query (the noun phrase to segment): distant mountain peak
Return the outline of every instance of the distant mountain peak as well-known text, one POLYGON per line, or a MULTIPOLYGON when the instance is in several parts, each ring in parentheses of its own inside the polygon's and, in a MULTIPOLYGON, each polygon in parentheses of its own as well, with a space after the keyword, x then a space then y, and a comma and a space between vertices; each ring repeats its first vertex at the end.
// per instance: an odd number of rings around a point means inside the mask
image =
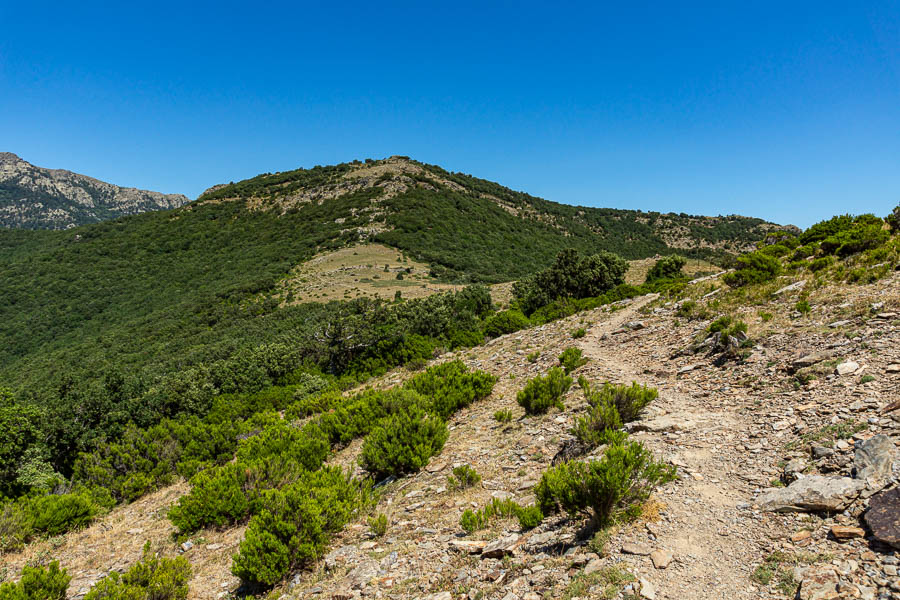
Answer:
POLYGON ((0 152, 0 227, 31 229, 66 229, 80 225, 116 218, 120 216, 180 207, 190 202, 186 196, 179 194, 166 194, 129 187, 118 186, 67 170, 43 168, 30 164, 12 152, 0 152))

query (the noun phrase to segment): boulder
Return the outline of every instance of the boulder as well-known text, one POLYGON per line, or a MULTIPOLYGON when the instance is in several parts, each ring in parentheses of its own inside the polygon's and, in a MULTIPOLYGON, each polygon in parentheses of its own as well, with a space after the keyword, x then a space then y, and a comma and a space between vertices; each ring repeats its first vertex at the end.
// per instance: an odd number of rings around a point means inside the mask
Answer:
POLYGON ((865 487, 865 482, 845 477, 828 477, 817 475, 813 475, 799 479, 785 488, 771 488, 763 491, 756 501, 761 510, 775 512, 796 512, 813 511, 840 512, 856 499, 865 487))
POLYGON ((837 365, 835 372, 837 375, 842 376, 849 375, 854 373, 861 367, 858 363, 854 361, 846 361, 837 365))
POLYGON ((841 597, 838 591, 839 579, 837 575, 831 568, 823 567, 807 573, 801 582, 797 596, 798 600, 836 600, 841 597))
POLYGON ((895 487, 889 490, 882 491, 872 496, 869 501, 869 507, 864 516, 864 520, 871 531, 874 538, 895 548, 900 549, 900 487, 895 487))
POLYGON ((792 361, 789 370, 793 372, 809 367, 834 357, 834 351, 825 350, 806 355, 792 361))

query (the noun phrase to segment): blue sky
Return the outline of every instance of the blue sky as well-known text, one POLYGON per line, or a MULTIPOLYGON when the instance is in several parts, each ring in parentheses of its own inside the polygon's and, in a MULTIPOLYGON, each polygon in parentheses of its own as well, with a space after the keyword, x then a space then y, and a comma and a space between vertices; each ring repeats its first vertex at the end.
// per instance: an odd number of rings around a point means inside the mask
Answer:
POLYGON ((197 196, 205 187, 265 172, 399 154, 496 181, 552 200, 575 204, 708 214, 745 214, 803 226, 840 212, 887 214, 900 200, 900 2, 611 3, 453 2, 351 2, 237 3, 0 3, 0 148, 41 166, 70 169, 119 184, 197 196))

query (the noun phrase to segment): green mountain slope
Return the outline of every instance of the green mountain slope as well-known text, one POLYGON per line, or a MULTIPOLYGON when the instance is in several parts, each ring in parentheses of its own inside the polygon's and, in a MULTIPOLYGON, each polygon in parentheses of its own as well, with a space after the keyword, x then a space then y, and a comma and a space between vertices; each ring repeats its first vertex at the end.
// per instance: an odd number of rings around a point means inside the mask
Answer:
POLYGON ((112 369, 141 379, 149 386, 160 375, 228 357, 243 348, 295 336, 319 308, 310 305, 281 308, 269 292, 291 269, 321 251, 367 240, 383 242, 431 264, 435 273, 449 280, 494 282, 514 279, 548 266, 560 249, 571 246, 590 253, 605 248, 634 259, 672 251, 680 244, 699 254, 714 255, 727 247, 745 247, 774 226, 757 219, 692 217, 564 206, 512 191, 496 184, 399 158, 265 175, 209 190, 194 203, 172 211, 142 214, 59 232, 0 230, 0 385, 39 390, 64 384, 71 378, 100 378, 112 369))

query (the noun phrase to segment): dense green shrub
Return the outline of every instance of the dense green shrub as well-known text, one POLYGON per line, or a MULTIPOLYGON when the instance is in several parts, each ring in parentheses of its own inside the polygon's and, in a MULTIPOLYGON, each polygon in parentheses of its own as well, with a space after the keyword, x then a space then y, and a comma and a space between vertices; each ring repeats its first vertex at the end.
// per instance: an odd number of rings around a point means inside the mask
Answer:
POLYGON ((850 215, 839 215, 812 225, 799 236, 799 242, 803 245, 822 241, 829 237, 852 227, 854 223, 854 218, 850 215))
POLYGON ((511 333, 524 329, 530 326, 531 324, 526 316, 518 310, 506 310, 495 314, 488 318, 485 323, 483 329, 484 335, 492 338, 511 333))
POLYGON ((756 251, 738 257, 736 270, 726 274, 721 278, 728 286, 737 287, 766 282, 772 280, 782 272, 782 267, 778 258, 756 251))
POLYGON ((893 209, 892 213, 885 218, 885 222, 887 223, 892 234, 896 234, 900 233, 900 205, 899 205, 893 209))
POLYGON ((545 471, 535 491, 541 511, 547 516, 561 509, 572 515, 585 514, 590 517, 590 526, 594 528, 636 516, 637 512, 656 486, 669 482, 675 478, 675 468, 654 460, 650 452, 640 442, 628 442, 608 446, 600 460, 566 462, 545 471))
POLYGON ((880 246, 889 240, 890 234, 883 229, 883 221, 874 217, 870 219, 863 219, 864 215, 858 218, 852 227, 840 231, 824 239, 820 245, 821 251, 826 254, 833 254, 844 257, 880 246))
POLYGON ((416 472, 426 465, 430 457, 440 452, 447 438, 448 432, 445 422, 437 415, 428 413, 421 405, 413 405, 393 415, 374 429, 366 438, 361 452, 360 463, 364 469, 377 478, 416 472))
POLYGON ((834 257, 828 256, 824 256, 816 259, 810 262, 808 267, 810 271, 817 272, 822 270, 834 264, 834 257))
POLYGON ((320 467, 327 457, 330 446, 323 430, 314 424, 309 424, 301 428, 286 421, 279 420, 273 425, 239 443, 236 454, 237 460, 247 462, 274 457, 295 462, 301 467, 308 470, 314 470, 320 467))
POLYGON ((27 499, 22 499, 18 501, 7 501, 0 504, 0 553, 19 551, 30 540, 34 532, 26 507, 27 499))
POLYGON ((453 489, 464 489, 475 486, 481 482, 481 477, 474 468, 468 465, 461 465, 452 469, 452 474, 448 476, 448 486, 453 489))
POLYGON ((468 406, 473 402, 489 396, 498 378, 483 371, 469 372, 463 362, 457 360, 432 367, 404 383, 404 389, 416 392, 428 402, 430 409, 443 418, 447 418, 457 411, 468 406))
POLYGON ((65 568, 60 570, 58 561, 53 561, 46 567, 38 567, 24 566, 19 581, 0 584, 0 600, 65 600, 67 587, 71 577, 67 575, 65 568))
POLYGON ((571 347, 564 350, 558 358, 559 360, 559 364, 563 369, 566 375, 570 374, 575 370, 587 363, 589 359, 582 357, 582 352, 581 348, 571 347))
POLYGON ((659 259, 648 271, 645 282, 649 283, 660 280, 671 279, 676 279, 684 277, 682 270, 687 263, 687 259, 678 255, 671 255, 659 259))
POLYGON ((586 329, 584 327, 580 327, 573 330, 572 329, 571 335, 573 339, 579 339, 585 337, 586 333, 586 329))
POLYGON ((528 381, 526 385, 517 395, 517 403, 525 409, 527 414, 533 415, 546 413, 552 405, 563 409, 562 398, 572 384, 572 378, 568 376, 557 366, 548 371, 547 375, 543 377, 536 377, 528 381))
POLYGON ((123 573, 113 571, 105 578, 96 583, 92 589, 84 596, 85 600, 185 600, 189 590, 188 585, 192 572, 189 562, 185 557, 163 558, 150 554, 149 542, 145 545, 142 559, 123 573))
POLYGON ((85 494, 63 494, 59 495, 49 494, 37 498, 29 503, 28 510, 32 528, 37 532, 51 536, 58 535, 67 531, 85 526, 98 514, 99 508, 85 494))
POLYGON ((634 383, 630 386, 605 383, 600 389, 594 389, 586 378, 580 377, 579 382, 590 407, 587 415, 577 418, 573 432, 584 447, 591 448, 604 444, 621 443, 625 439, 620 431, 623 424, 636 420, 647 405, 659 396, 656 388, 649 388, 634 383))
POLYGON ((513 288, 513 295, 520 308, 528 315, 560 298, 571 298, 578 299, 598 296, 624 282, 624 276, 628 266, 626 261, 617 255, 603 251, 597 254, 582 257, 577 250, 570 248, 559 253, 553 265, 549 268, 528 279, 518 281, 513 288))
POLYGON ((356 512, 370 502, 369 488, 359 484, 338 468, 327 467, 313 473, 309 473, 296 483, 281 490, 270 490, 266 492, 260 513, 252 518, 232 564, 232 573, 248 583, 270 586, 283 579, 292 569, 306 564, 323 556, 330 540, 356 512))

